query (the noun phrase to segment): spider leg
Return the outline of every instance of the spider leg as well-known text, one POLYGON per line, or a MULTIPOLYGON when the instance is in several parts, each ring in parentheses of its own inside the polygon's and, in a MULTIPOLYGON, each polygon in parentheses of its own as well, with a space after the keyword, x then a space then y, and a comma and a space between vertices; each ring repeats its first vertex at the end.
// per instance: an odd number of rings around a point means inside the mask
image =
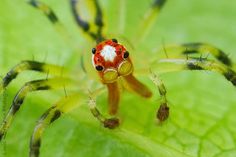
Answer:
POLYGON ((166 96, 166 89, 162 81, 159 77, 159 76, 155 74, 151 71, 149 72, 151 73, 150 78, 152 81, 157 87, 161 98, 160 101, 160 106, 157 112, 156 116, 159 120, 160 122, 164 121, 168 118, 169 114, 169 107, 168 102, 166 96))
POLYGON ((46 14, 45 15, 48 19, 53 25, 57 32, 58 31, 59 33, 67 43, 72 44, 74 44, 71 46, 75 46, 76 44, 71 38, 71 36, 64 26, 60 21, 59 19, 51 8, 42 2, 38 0, 30 0, 28 3, 32 6, 36 8, 37 9, 39 9, 42 13, 46 14))
MULTIPOLYGON (((226 66, 233 67, 233 64, 231 60, 226 53, 219 49, 209 44, 203 43, 186 43, 184 44, 179 45, 175 45, 165 46, 164 49, 165 53, 166 53, 171 56, 171 58, 180 56, 184 55, 191 58, 191 55, 196 54, 200 54, 201 56, 205 54, 206 55, 205 57, 210 54, 216 59, 220 62, 226 65, 226 66)), ((164 53, 158 52, 159 54, 163 54, 164 53)))
POLYGON ((137 35, 135 39, 136 42, 137 40, 138 38, 140 42, 144 40, 146 36, 149 32, 151 28, 154 24, 160 12, 160 11, 166 2, 168 0, 153 0, 153 2, 150 7, 145 14, 144 18, 141 22, 141 24, 138 28, 137 35))
MULTIPOLYGON (((67 97, 63 98, 57 102, 54 106, 50 108, 42 115, 40 119, 37 123, 33 132, 30 143, 30 157, 38 157, 41 143, 41 139, 44 131, 48 126, 56 120, 64 113, 66 113, 81 104, 85 98, 80 95, 82 94, 75 94, 67 97)), ((98 121, 102 123, 106 128, 112 129, 116 128, 119 124, 119 120, 116 118, 108 118, 104 117, 96 107, 96 102, 92 97, 90 94, 89 101, 89 106, 90 110, 94 117, 98 119, 98 121)))
POLYGON ((94 99, 93 98, 91 94, 89 97, 89 102, 88 104, 91 112, 96 119, 101 123, 102 123, 105 128, 113 129, 119 126, 119 119, 115 117, 111 118, 107 118, 103 116, 97 108, 96 105, 96 100, 94 99))
POLYGON ((64 113, 68 112, 74 108, 80 105, 83 100, 83 96, 82 98, 80 94, 72 94, 74 95, 70 95, 61 99, 53 106, 46 111, 37 122, 30 140, 30 157, 38 157, 40 152, 41 138, 43 133, 46 128, 47 127, 56 120, 64 113))
MULTIPOLYGON (((156 115, 159 120, 162 121, 166 120, 168 118, 169 112, 168 102, 166 96, 166 89, 163 83, 158 76, 151 72, 150 78, 157 87, 159 91, 161 98, 161 104, 157 112, 157 115, 156 115)), ((148 98, 152 96, 152 92, 143 84, 134 77, 133 74, 128 75, 123 77, 123 82, 122 82, 125 88, 129 90, 130 89, 136 93, 143 97, 148 98)))
POLYGON ((0 127, 0 141, 6 133, 11 124, 13 119, 15 116, 15 115, 20 108, 24 101, 24 100, 28 93, 35 91, 42 90, 48 90, 55 89, 71 85, 75 85, 75 84, 71 79, 61 78, 50 78, 52 79, 42 80, 38 80, 27 82, 18 92, 14 98, 14 99, 10 108, 2 123, 0 127))
POLYGON ((50 74, 59 76, 63 74, 61 73, 68 73, 68 71, 63 69, 63 67, 55 65, 49 64, 44 63, 35 61, 31 61, 25 60, 27 61, 23 61, 18 64, 9 71, 3 79, 1 83, 0 84, 0 93, 8 86, 10 82, 14 79, 22 72, 26 70, 30 70, 37 71, 45 73, 49 73, 50 74))
POLYGON ((87 21, 83 20, 79 12, 78 4, 78 0, 70 0, 72 12, 75 19, 75 20, 80 28, 88 35, 94 40, 98 41, 96 42, 98 43, 104 40, 105 39, 102 34, 103 26, 104 26, 103 21, 103 16, 101 8, 98 2, 98 0, 92 0, 92 2, 96 10, 96 13, 95 18, 93 24, 92 24, 87 21), (96 30, 92 30, 95 26, 96 28, 96 30))
POLYGON ((155 61, 152 65, 152 70, 154 70, 158 72, 159 73, 164 73, 176 71, 191 70, 204 70, 216 72, 222 75, 235 86, 236 86, 236 72, 234 71, 229 67, 221 63, 217 62, 216 61, 204 58, 194 58, 190 59, 182 58, 177 58, 173 59, 170 58, 166 59, 162 59, 155 61))
MULTIPOLYGON (((236 86, 236 72, 235 72, 229 67, 221 63, 211 60, 204 58, 194 58, 190 59, 182 58, 169 58, 165 59, 160 59, 156 61, 152 64, 152 70, 157 72, 160 74, 164 73, 177 71, 192 70, 203 70, 216 72, 222 75, 235 86, 236 86)), ((153 75, 155 76, 151 76, 151 78, 155 84, 158 88, 161 96, 161 105, 159 109, 157 114, 157 118, 161 121, 163 121, 167 119, 169 114, 169 111, 168 102, 166 98, 166 91, 164 86, 157 76, 153 75)))
POLYGON ((58 18, 52 9, 45 4, 37 0, 30 0, 28 3, 34 7, 42 11, 53 24, 55 24, 59 23, 59 19, 58 18))

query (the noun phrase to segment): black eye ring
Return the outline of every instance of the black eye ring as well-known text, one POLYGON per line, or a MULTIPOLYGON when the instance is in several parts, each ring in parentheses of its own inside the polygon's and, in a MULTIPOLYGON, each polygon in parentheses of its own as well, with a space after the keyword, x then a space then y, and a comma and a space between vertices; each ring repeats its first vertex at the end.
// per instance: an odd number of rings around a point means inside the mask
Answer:
POLYGON ((118 40, 116 39, 112 39, 113 42, 118 43, 118 40))
POLYGON ((92 53, 95 54, 96 52, 96 48, 92 48, 92 53))
POLYGON ((99 65, 98 65, 95 67, 97 71, 102 71, 103 70, 103 66, 99 65))
POLYGON ((130 52, 126 51, 123 56, 123 58, 128 58, 129 57, 129 53, 130 52))

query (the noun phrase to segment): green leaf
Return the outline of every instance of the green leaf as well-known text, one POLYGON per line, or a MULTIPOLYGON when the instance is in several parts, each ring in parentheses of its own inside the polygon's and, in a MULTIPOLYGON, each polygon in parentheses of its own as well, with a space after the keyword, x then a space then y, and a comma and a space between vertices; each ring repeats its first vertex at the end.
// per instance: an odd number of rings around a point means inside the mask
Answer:
MULTIPOLYGON (((43 137, 41 152, 41 156, 81 156, 85 157, 94 156, 103 157, 110 156, 114 157, 127 156, 144 157, 142 156, 174 157, 205 157, 230 157, 236 156, 236 120, 235 115, 236 111, 235 88, 228 81, 218 74, 207 72, 188 71, 161 75, 162 79, 167 86, 168 98, 171 103, 169 120, 161 125, 156 123, 155 116, 158 105, 158 92, 155 86, 150 82, 146 76, 139 77, 139 79, 146 83, 154 93, 154 98, 147 100, 139 97, 131 93, 123 92, 119 113, 122 123, 118 129, 112 130, 104 129, 92 116, 86 104, 67 114, 48 127, 43 137)), ((107 21, 106 29, 109 36, 116 35, 131 41, 135 51, 144 53, 147 57, 154 58, 153 49, 162 48, 163 44, 173 43, 200 42, 210 43, 222 49, 235 61, 236 48, 235 44, 236 28, 235 13, 236 2, 232 1, 198 0, 187 1, 183 0, 170 0, 163 9, 158 20, 152 28, 145 41, 138 45, 132 40, 136 33, 135 29, 142 18, 151 1, 143 1, 123 0, 117 2, 105 0, 101 2, 107 21)), ((70 7, 67 1, 49 0, 45 2, 54 9, 69 32, 74 35, 72 39, 78 44, 79 49, 75 50, 65 42, 44 15, 30 6, 25 1, 15 0, 17 1, 2 0, 0 7, 0 75, 4 75, 12 67, 22 60, 31 59, 62 65, 75 66, 80 53, 89 52, 95 43, 85 39, 75 24, 71 15, 70 7)), ((24 104, 17 115, 4 141, 0 145, 0 156, 27 156, 29 151, 29 140, 37 120, 44 112, 64 94, 63 92, 53 91, 51 92, 37 92, 29 94, 24 104)), ((7 104, 4 110, 8 109, 15 94, 24 82, 37 78, 43 78, 47 76, 25 71, 18 79, 11 84, 6 93, 5 97, 7 104)), ((107 106, 106 92, 98 98, 99 108, 106 113, 107 106)), ((6 111, 2 111, 2 102, 1 105, 1 118, 6 111)), ((79 89, 83 84, 78 84, 79 89)), ((143 65, 133 65, 141 67, 143 65)), ((131 55, 140 55, 135 53, 131 55)))

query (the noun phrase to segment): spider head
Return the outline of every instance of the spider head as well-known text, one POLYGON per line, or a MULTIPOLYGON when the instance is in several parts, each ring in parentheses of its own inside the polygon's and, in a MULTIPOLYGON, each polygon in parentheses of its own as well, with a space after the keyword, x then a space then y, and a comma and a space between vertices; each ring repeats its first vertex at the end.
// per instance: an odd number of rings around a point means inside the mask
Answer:
POLYGON ((111 83, 117 80, 119 76, 124 76, 130 74, 133 70, 133 66, 131 61, 129 57, 129 53, 123 45, 119 44, 117 40, 115 39, 110 39, 104 41, 100 43, 94 48, 92 50, 93 55, 92 56, 92 62, 94 67, 98 72, 101 78, 102 82, 107 83, 111 83))

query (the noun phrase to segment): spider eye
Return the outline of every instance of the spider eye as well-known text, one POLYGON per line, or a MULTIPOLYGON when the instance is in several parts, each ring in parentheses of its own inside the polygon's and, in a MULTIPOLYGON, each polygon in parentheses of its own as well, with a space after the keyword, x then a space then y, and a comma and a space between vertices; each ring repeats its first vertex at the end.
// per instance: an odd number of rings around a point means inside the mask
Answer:
POLYGON ((92 48, 92 53, 95 54, 96 52, 96 48, 92 48))
POLYGON ((118 76, 118 74, 116 70, 112 69, 109 69, 105 70, 102 78, 103 80, 103 82, 107 83, 111 83, 117 80, 118 76))
POLYGON ((117 39, 112 39, 113 42, 118 43, 117 39))
POLYGON ((126 60, 127 61, 123 61, 122 64, 121 62, 118 68, 118 70, 119 74, 125 76, 123 75, 127 75, 131 73, 132 73, 133 69, 132 63, 126 60))
POLYGON ((97 71, 102 71, 103 70, 103 66, 99 65, 97 65, 96 68, 97 71))
POLYGON ((130 52, 126 51, 123 56, 123 58, 128 58, 129 57, 129 53, 130 52))

